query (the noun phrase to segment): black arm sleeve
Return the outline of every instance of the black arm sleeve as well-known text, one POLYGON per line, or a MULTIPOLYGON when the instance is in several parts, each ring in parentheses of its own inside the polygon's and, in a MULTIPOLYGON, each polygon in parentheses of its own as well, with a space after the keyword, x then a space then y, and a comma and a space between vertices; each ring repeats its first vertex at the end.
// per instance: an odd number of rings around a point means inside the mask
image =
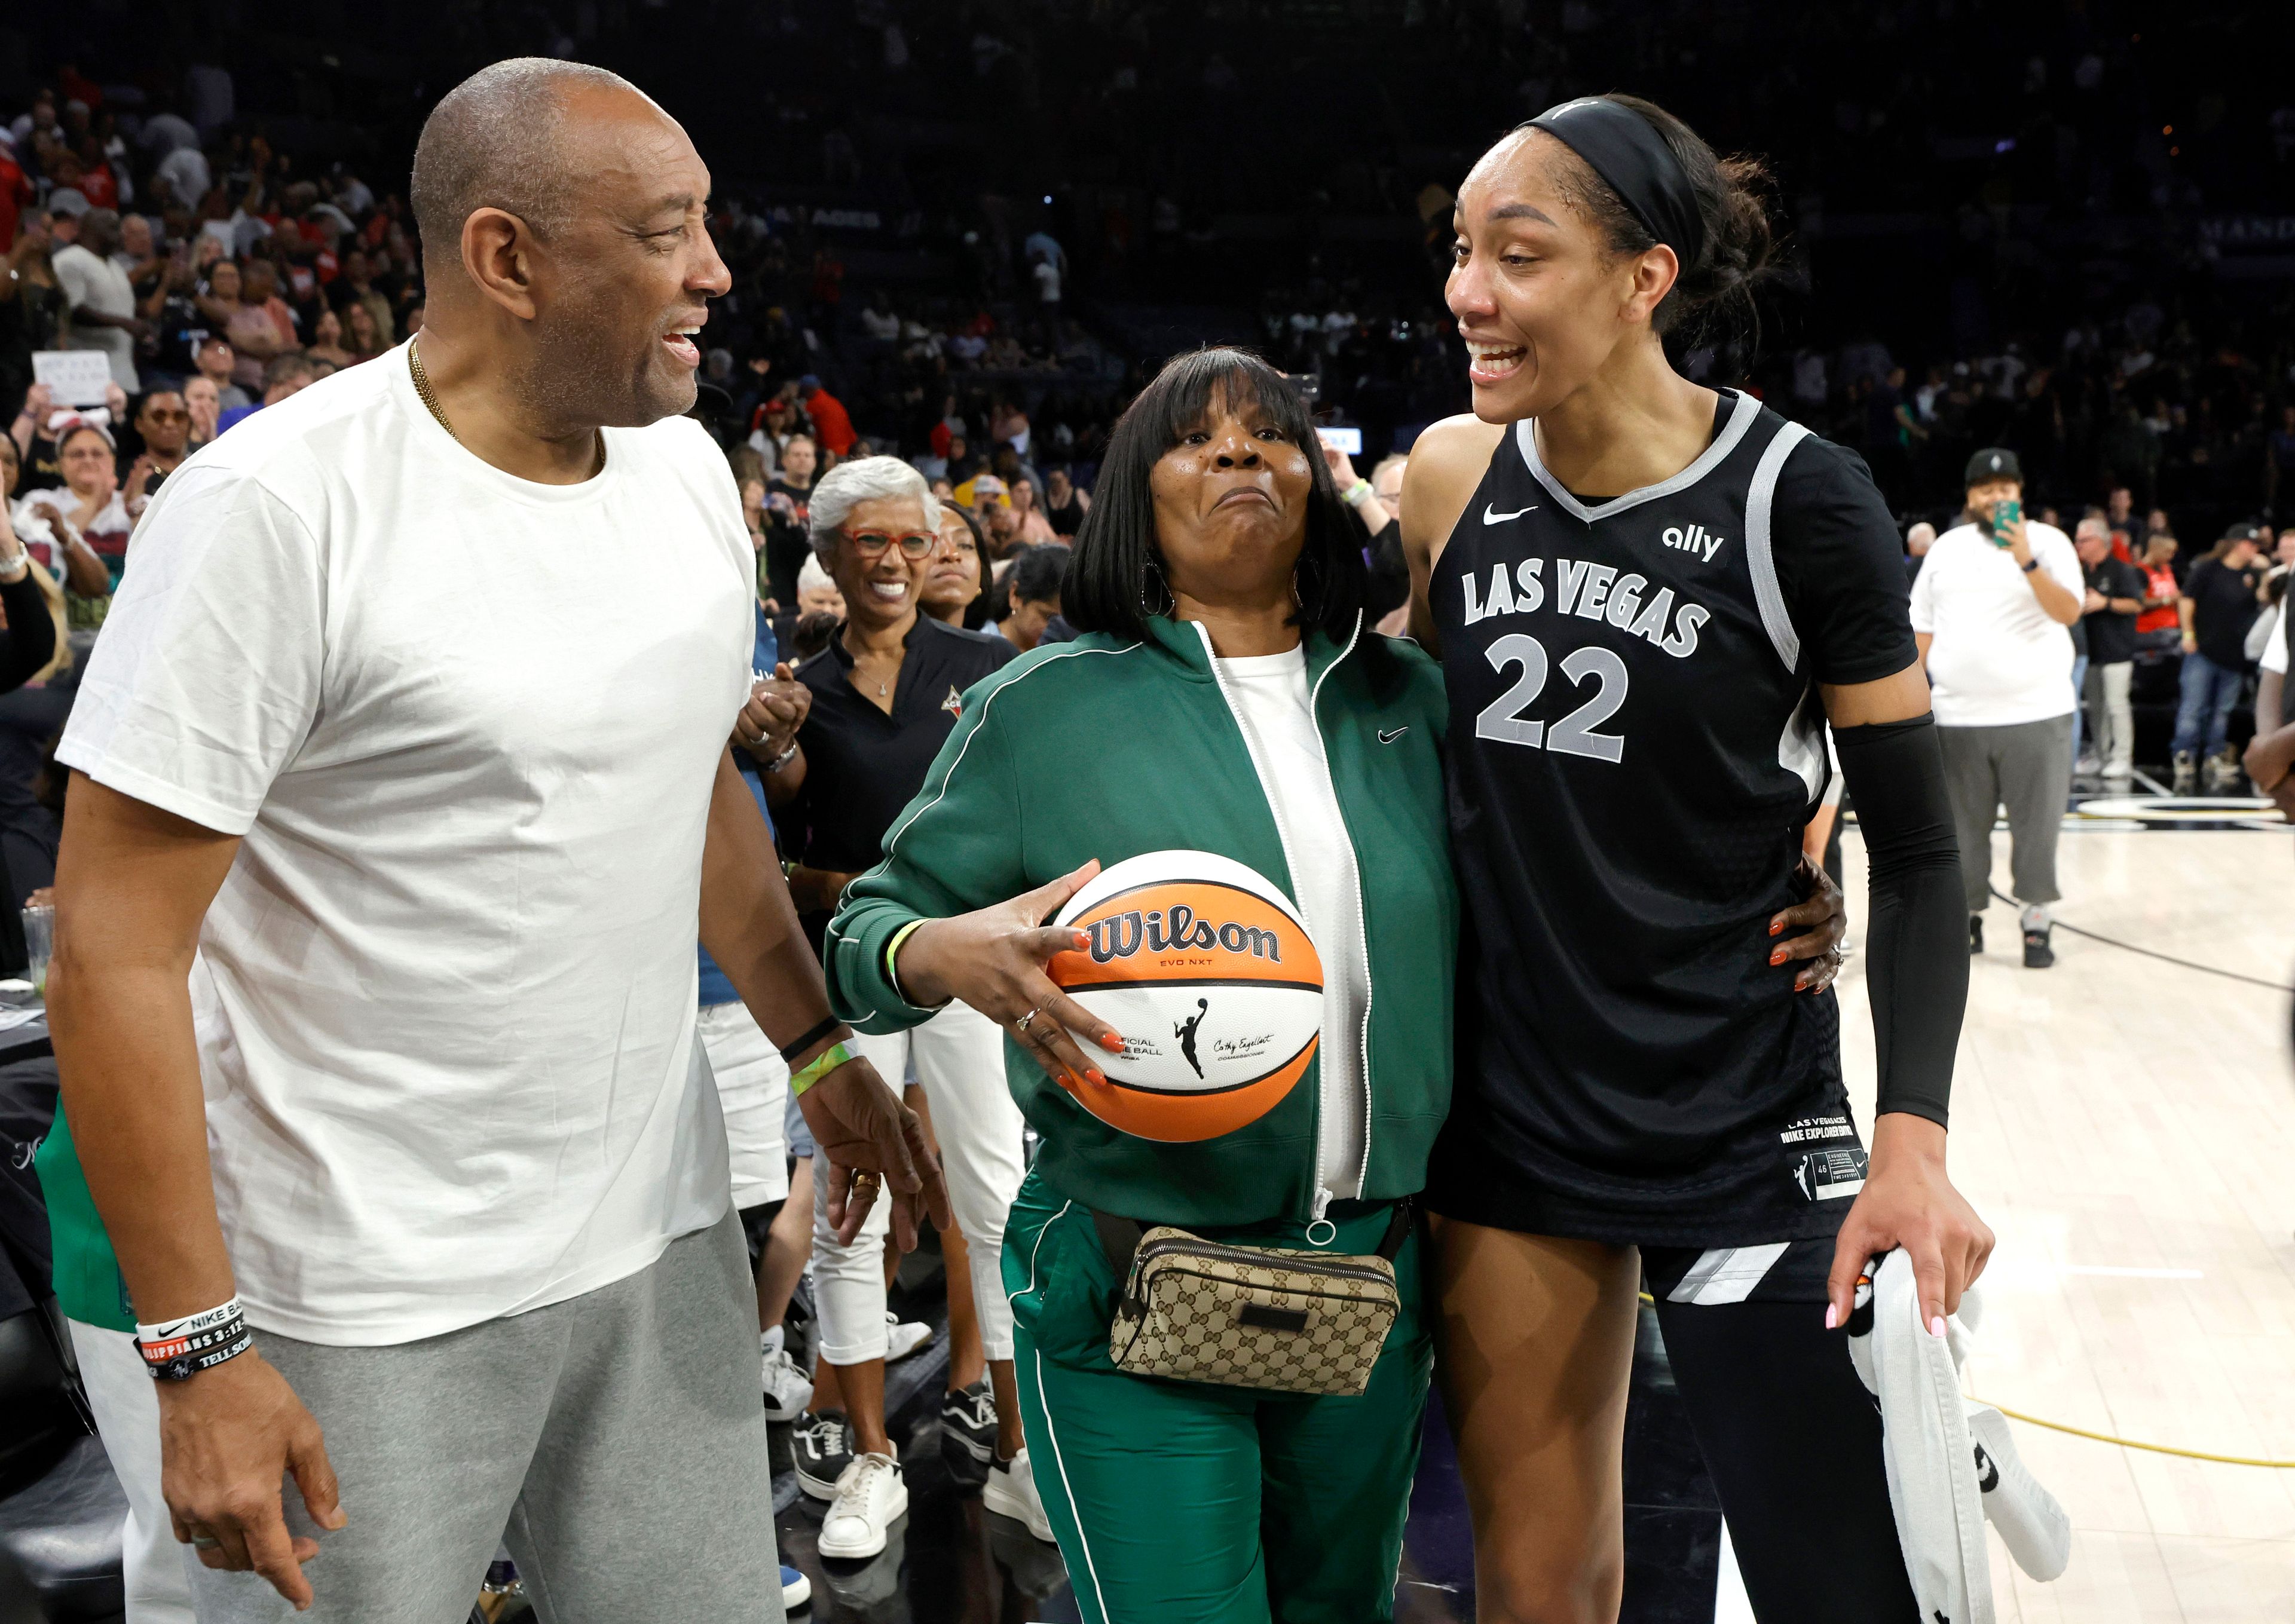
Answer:
POLYGON ((4 606, 8 624, 4 641, 0 640, 0 693, 16 689, 50 661, 55 652, 56 632, 45 598, 28 568, 17 582, 0 585, 0 606, 4 606))
POLYGON ((1954 822, 1933 718, 1925 714, 1910 721, 1836 729, 1834 740, 1868 853, 1870 901, 1868 982, 1876 1042, 1879 1113, 1907 1112, 1946 1126, 1956 1048, 1964 1013, 1968 980, 1966 918, 1954 822))

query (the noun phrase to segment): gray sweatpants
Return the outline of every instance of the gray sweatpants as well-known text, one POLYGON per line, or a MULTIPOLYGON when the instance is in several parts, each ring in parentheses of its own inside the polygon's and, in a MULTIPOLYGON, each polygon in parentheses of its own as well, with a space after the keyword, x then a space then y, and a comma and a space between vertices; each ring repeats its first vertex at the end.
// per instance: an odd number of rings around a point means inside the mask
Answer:
POLYGON ((2067 809, 2072 763, 2072 726, 2070 713, 2061 717, 2005 726, 1937 728, 1948 792, 1953 805, 1966 902, 1970 913, 1982 913, 1989 900, 1993 831, 1997 810, 2005 804, 2012 842, 2012 892, 2018 902, 2044 904, 2058 899, 2055 857, 2061 821, 2067 809))
MULTIPOLYGON (((348 1525, 331 1534, 312 1525, 290 1478, 283 1489, 290 1531, 319 1539, 321 1551, 304 1569, 315 1592, 309 1620, 347 1624, 460 1624, 499 1545, 507 1544, 544 1624, 681 1618, 743 1624, 783 1624, 765 1419, 757 1398, 755 1297, 739 1218, 731 1212, 714 1228, 679 1238, 646 1270, 571 1300, 430 1339, 383 1348, 322 1346, 258 1331, 257 1342, 322 1424, 348 1525)), ((200 1624, 256 1624, 298 1618, 264 1579, 192 1566, 200 1624)))

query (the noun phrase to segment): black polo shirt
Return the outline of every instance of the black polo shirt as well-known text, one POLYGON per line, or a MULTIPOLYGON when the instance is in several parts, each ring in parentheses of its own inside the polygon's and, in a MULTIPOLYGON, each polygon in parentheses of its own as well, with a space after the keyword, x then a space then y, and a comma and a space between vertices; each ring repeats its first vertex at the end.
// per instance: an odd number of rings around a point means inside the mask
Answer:
POLYGON ((879 861, 884 834, 920 788, 959 714, 963 690, 1015 657, 1017 651, 1008 639, 953 628, 920 614, 908 636, 889 715, 851 685, 853 663, 840 636, 795 672, 813 693, 812 707, 798 737, 806 759, 806 777, 782 827, 798 861, 813 868, 848 872, 864 871, 879 861))
MULTIPOLYGON (((2136 650, 2137 614, 2119 613, 2108 608, 2085 613, 2079 624, 2086 629, 2087 651, 2093 664, 2100 665, 2133 661, 2136 650)), ((2082 567, 2087 586, 2109 599, 2143 599, 2145 583, 2142 574, 2133 566, 2109 555, 2094 567, 2082 567)))

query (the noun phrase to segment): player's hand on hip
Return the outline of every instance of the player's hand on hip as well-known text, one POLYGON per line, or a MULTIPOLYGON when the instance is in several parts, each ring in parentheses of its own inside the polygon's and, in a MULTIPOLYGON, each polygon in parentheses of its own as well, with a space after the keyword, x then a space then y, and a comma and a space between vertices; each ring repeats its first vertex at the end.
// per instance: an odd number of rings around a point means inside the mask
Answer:
POLYGON ((323 1529, 339 1530, 347 1524, 320 1426, 276 1369, 253 1350, 183 1382, 158 1383, 164 1493, 176 1540, 192 1545, 199 1560, 211 1569, 257 1572, 299 1611, 311 1605, 313 1592, 299 1565, 319 1554, 316 1540, 290 1535, 283 1515, 282 1480, 291 1473, 311 1519, 323 1529))
POLYGON ((1123 1039, 1051 982, 1046 968, 1056 953, 1083 949, 1090 939, 1080 929, 1043 924, 1100 869, 1096 859, 1071 873, 999 905, 923 924, 903 942, 894 971, 906 998, 924 1007, 958 999, 997 1022, 1054 1079, 1074 1089, 1083 1080, 1106 1081, 1085 1045, 1121 1054, 1123 1039))
POLYGON ((1769 959, 1773 967, 1800 960, 1811 961, 1796 974, 1795 992, 1821 992, 1832 984, 1843 963, 1842 943, 1847 931, 1844 894, 1822 867, 1803 853, 1795 877, 1795 885, 1807 893, 1806 900, 1772 915, 1768 927, 1775 941, 1769 959), (1787 937, 1784 933, 1799 927, 1803 933, 1787 937))
POLYGON ((1840 1230, 1828 1285, 1827 1327, 1844 1326, 1851 1310, 1858 1277, 1870 1258, 1902 1247, 1914 1267, 1923 1326, 1940 1334, 1944 1317, 1957 1311, 1964 1292, 1981 1276, 1995 1243, 1994 1234, 1950 1182, 1945 1165, 1946 1130, 1924 1118, 1900 1112, 1877 1116, 1866 1179, 1840 1230))
POLYGON ((926 1138, 921 1121, 866 1058, 856 1057, 822 1076, 798 1098, 799 1107, 820 1150, 830 1163, 826 1195, 829 1220, 843 1244, 851 1244, 877 1199, 891 1200, 894 1233, 902 1251, 913 1250, 920 1211, 943 1229, 953 1221, 943 1171, 926 1138))

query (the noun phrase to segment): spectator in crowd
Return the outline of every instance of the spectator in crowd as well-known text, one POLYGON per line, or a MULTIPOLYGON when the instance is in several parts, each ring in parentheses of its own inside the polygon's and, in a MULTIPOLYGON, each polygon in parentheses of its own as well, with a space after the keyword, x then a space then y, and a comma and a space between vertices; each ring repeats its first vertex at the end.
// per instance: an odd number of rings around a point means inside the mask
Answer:
POLYGON ((1925 521, 1916 521, 1907 528, 1906 541, 1907 554, 1906 567, 1908 586, 1917 579, 1927 555, 1933 544, 1938 534, 1934 525, 1925 521))
POLYGON ((226 328, 237 353, 234 378, 251 393, 268 388, 264 371, 270 361, 296 348, 299 343, 293 311, 279 294, 277 271, 269 259, 249 258, 242 268, 239 300, 226 328))
POLYGON ((352 365, 368 357, 352 352, 344 346, 342 319, 333 309, 323 307, 314 323, 312 342, 306 347, 304 353, 315 362, 323 362, 338 369, 352 365))
POLYGON ((0 402, 22 399, 33 382, 33 353, 57 348, 68 303, 53 271, 47 216, 42 211, 25 213, 0 273, 0 402))
POLYGON ((183 395, 191 420, 189 443, 193 449, 211 442, 219 431, 221 410, 220 393, 214 379, 196 373, 184 383, 183 395))
POLYGON ((2038 521, 2007 517, 2009 504, 2021 504, 2022 469, 2013 451, 1989 447, 1967 463, 1964 520, 1937 538, 1911 593, 1911 621, 1929 680, 1957 831, 1972 954, 1983 952, 1983 915, 1989 902, 1993 824, 2005 803, 2012 834, 2012 894, 2020 905, 2026 967, 2053 965, 2051 904, 2059 898, 2054 854, 2072 767, 2072 644, 2068 628, 2082 613, 2083 576, 2070 537, 2038 521))
POLYGON ((226 430, 253 413, 289 398, 317 379, 317 366, 303 351, 292 350, 274 355, 263 368, 264 395, 259 404, 225 410, 219 418, 218 432, 226 430))
POLYGON ((1018 543, 1026 545, 1051 544, 1061 539, 1038 505, 1037 490, 1032 479, 1024 476, 1013 480, 1009 494, 1018 543))
POLYGON ((63 488, 65 520, 105 564, 112 585, 120 579, 135 522, 119 486, 117 445, 109 428, 89 419, 75 417, 54 431, 63 488))
POLYGON ((794 602, 797 591, 796 576, 804 560, 813 553, 807 535, 809 509, 817 465, 817 444, 810 434, 794 433, 780 448, 780 466, 767 483, 764 508, 767 527, 764 552, 767 576, 775 601, 794 602))
POLYGON ((2144 584, 2140 600, 2143 607, 2136 622, 2138 649, 2180 655, 2181 634, 2179 605, 2182 591, 2176 564, 2179 543, 2165 526, 2145 531, 2136 567, 2144 584))
POLYGON ((131 514, 140 518, 143 506, 191 453, 192 413, 184 395, 175 388, 153 388, 138 403, 133 424, 144 449, 122 473, 123 493, 131 514))
POLYGON ((2144 578, 2136 567, 2113 555, 2113 535, 2107 518, 2097 516, 2080 520, 2075 543, 2085 577, 2082 625, 2086 633, 2087 661, 2083 693, 2092 718, 2095 761, 2075 771, 2098 771, 2105 779, 2124 780, 2132 777, 2134 737, 2130 693, 2136 635, 2136 624, 2142 608, 2144 578))
POLYGON ((1056 465, 1046 470, 1044 513, 1053 530, 1061 537, 1071 538, 1076 534, 1090 504, 1090 496, 1074 484, 1070 471, 1066 467, 1056 465))
POLYGON ((2242 767, 2260 792, 2270 796, 2283 812, 2295 819, 2295 716, 2291 716, 2285 702, 2285 678, 2290 666, 2290 622, 2295 618, 2283 608, 2261 657, 2258 691, 2255 705, 2255 734, 2244 754, 2242 767))
POLYGON ((192 356, 200 375, 213 386, 217 412, 252 405, 254 397, 236 381, 238 356, 228 337, 215 332, 198 341, 192 356))
MULTIPOLYGON (((790 873, 792 898, 823 924, 847 882, 881 861, 886 834, 918 790, 954 724, 960 693, 1013 657, 1009 644, 950 626, 920 613, 921 593, 935 559, 948 549, 922 475, 887 455, 845 461, 824 476, 811 503, 811 539, 844 594, 849 620, 827 649, 796 669, 813 698, 791 755, 772 763, 766 794, 796 861, 790 873)), ((958 1003, 940 1012, 920 1033, 855 1040, 886 1076, 901 1076, 913 1061, 945 1155, 956 1218, 968 1243, 989 1379, 975 1391, 949 1393, 943 1406, 943 1436, 988 1471, 988 1504, 1045 1529, 1022 1443, 1008 1303, 1000 1272, 1004 1215, 1024 1175, 1022 1120, 1003 1080, 1001 1037, 986 1017, 958 1003)), ((795 1440, 799 1485, 829 1503, 819 1540, 824 1555, 857 1559, 878 1555, 909 1501, 904 1474, 886 1428, 883 1369, 890 1356, 880 1220, 847 1240, 833 1232, 826 1204, 817 1197, 814 1251, 821 1359, 834 1369, 845 1415, 817 1411, 795 1440)))
POLYGON ((69 494, 59 487, 43 488, 19 495, 23 458, 12 437, 0 436, 0 520, 8 524, 39 568, 67 589, 67 606, 75 596, 95 605, 109 598, 110 577, 105 563, 91 551, 68 518, 69 494))
POLYGON ((53 273, 67 299, 74 347, 102 349, 108 356, 113 384, 132 395, 141 388, 135 358, 137 341, 152 334, 151 325, 136 315, 137 302, 127 273, 110 257, 120 247, 119 216, 110 208, 93 208, 80 220, 78 240, 53 255, 53 273))
POLYGON ((377 317, 372 302, 355 300, 344 306, 341 343, 355 362, 370 359, 384 351, 390 344, 388 317, 377 317))
POLYGON ((818 445, 832 460, 844 458, 851 450, 857 435, 845 404, 828 391, 818 377, 808 373, 800 380, 799 401, 811 423, 818 445))
POLYGON ((944 624, 970 627, 983 599, 984 562, 976 522, 963 510, 951 503, 938 507, 937 526, 942 545, 933 555, 919 595, 922 612, 944 624))
POLYGON ((1042 641, 1047 624, 1062 613, 1061 594, 1072 554, 1062 545, 1042 545, 1017 551, 998 578, 994 594, 994 618, 988 629, 1007 639, 1019 653, 1031 651, 1042 641))
POLYGON ((2247 665, 2245 639, 2261 608, 2264 572, 2258 562, 2257 526, 2242 523, 2233 526, 2188 573, 2178 602, 2182 650, 2178 708, 2171 748, 2175 794, 2191 794, 2200 782, 2200 755, 2205 755, 2205 793, 2226 793, 2237 783, 2240 772, 2237 754, 2226 743, 2230 714, 2244 686, 2247 665))

